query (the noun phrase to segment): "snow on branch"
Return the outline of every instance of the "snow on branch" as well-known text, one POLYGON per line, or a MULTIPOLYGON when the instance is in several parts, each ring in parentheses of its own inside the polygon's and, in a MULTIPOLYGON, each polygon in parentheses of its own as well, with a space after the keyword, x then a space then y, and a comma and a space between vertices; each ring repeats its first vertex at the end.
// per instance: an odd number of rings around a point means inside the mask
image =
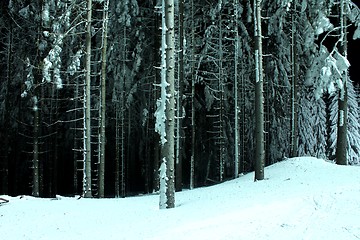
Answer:
POLYGON ((54 43, 54 47, 49 51, 48 55, 44 58, 43 62, 43 82, 47 82, 50 83, 52 77, 55 84, 58 89, 62 89, 62 81, 60 73, 61 65, 62 59, 61 61, 61 56, 63 39, 63 35, 59 34, 55 40, 54 43), (53 72, 51 75, 51 70, 53 70, 53 72))
POLYGON ((328 92, 330 94, 334 93, 338 89, 342 90, 344 84, 342 79, 344 75, 347 71, 350 66, 350 64, 346 57, 339 53, 336 47, 330 54, 325 46, 321 46, 319 55, 313 64, 313 67, 309 70, 308 74, 308 78, 314 79, 314 84, 316 87, 315 93, 317 100, 321 97, 324 92, 328 92))
POLYGON ((332 29, 333 27, 333 26, 330 21, 328 17, 326 17, 324 13, 320 12, 314 24, 314 28, 316 35, 320 35, 325 32, 332 29))
POLYGON ((360 38, 360 10, 358 6, 350 1, 347 11, 349 20, 356 26, 356 29, 354 33, 353 38, 355 40, 360 38))

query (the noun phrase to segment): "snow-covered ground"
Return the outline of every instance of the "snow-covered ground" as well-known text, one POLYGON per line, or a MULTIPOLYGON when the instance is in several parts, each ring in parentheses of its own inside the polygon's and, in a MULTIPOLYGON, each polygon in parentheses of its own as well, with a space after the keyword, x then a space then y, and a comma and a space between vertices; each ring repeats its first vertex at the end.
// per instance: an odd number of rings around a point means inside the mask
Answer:
POLYGON ((21 197, 0 196, 11 201, 0 205, 0 239, 13 240, 24 240, 59 239, 63 240, 118 239, 233 239, 276 239, 343 240, 360 239, 360 167, 348 166, 340 166, 313 158, 294 158, 278 163, 266 168, 266 180, 254 182, 252 172, 237 179, 215 186, 176 193, 176 209, 158 210, 158 195, 131 197, 123 199, 80 199, 60 197, 56 200, 35 198, 27 196, 21 197))

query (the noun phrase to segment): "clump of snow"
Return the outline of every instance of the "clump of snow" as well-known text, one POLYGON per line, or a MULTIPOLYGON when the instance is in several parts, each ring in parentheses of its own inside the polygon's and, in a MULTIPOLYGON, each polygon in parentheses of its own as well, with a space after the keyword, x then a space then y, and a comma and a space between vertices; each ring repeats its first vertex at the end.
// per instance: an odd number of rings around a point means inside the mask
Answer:
POLYGON ((325 92, 332 94, 338 89, 342 90, 344 85, 344 79, 346 76, 350 64, 346 57, 339 53, 336 47, 330 54, 327 49, 322 45, 320 46, 319 55, 315 59, 312 67, 308 70, 307 75, 307 80, 306 84, 310 87, 313 83, 316 87, 315 94, 318 100, 323 94, 325 92))
POLYGON ((80 69, 81 61, 80 61, 83 55, 83 53, 81 49, 76 52, 75 56, 73 56, 70 64, 68 67, 68 73, 72 76, 80 69))
POLYGON ((353 35, 353 40, 359 39, 360 37, 360 24, 355 31, 353 35))
POLYGON ((155 125, 155 130, 160 136, 160 141, 163 146, 167 141, 166 136, 166 128, 165 124, 166 120, 166 105, 169 96, 166 89, 169 85, 169 84, 166 80, 166 68, 167 70, 166 61, 166 35, 165 12, 165 5, 164 0, 163 0, 162 5, 162 30, 161 53, 161 83, 156 86, 160 86, 161 91, 160 98, 156 101, 157 108, 155 112, 155 116, 156 120, 155 125))
POLYGON ((44 4, 42 14, 42 20, 45 25, 48 25, 50 20, 49 4, 44 4))
POLYGON ((161 173, 159 174, 160 180, 160 187, 159 192, 160 196, 159 207, 160 209, 164 209, 167 208, 167 198, 166 194, 167 188, 167 181, 168 179, 166 175, 167 168, 166 163, 166 158, 163 158, 159 171, 161 173))
POLYGON ((30 8, 29 10, 30 5, 27 5, 27 6, 23 8, 20 10, 19 11, 19 15, 26 19, 28 19, 30 15, 30 8))
POLYGON ((28 73, 25 82, 26 89, 21 93, 21 97, 23 98, 26 97, 31 90, 34 84, 34 78, 32 70, 33 70, 33 66, 31 65, 29 57, 28 59, 27 57, 25 61, 26 63, 26 70, 28 73))
POLYGON ((34 106, 33 104, 33 109, 34 113, 36 111, 38 111, 38 100, 37 96, 33 96, 32 99, 34 106))
POLYGON ((314 28, 316 35, 319 35, 333 28, 333 26, 330 21, 324 14, 325 13, 319 12, 319 14, 315 22, 314 27, 314 28))
POLYGON ((244 175, 237 179, 214 186, 185 191, 177 193, 177 208, 163 211, 158 209, 158 196, 151 195, 121 199, 94 199, 58 197, 51 199, 44 199, 25 196, 14 197, 0 196, 10 202, 0 204, 0 236, 4 239, 26 239, 30 240, 47 239, 57 240, 70 239, 105 239, 109 240, 130 239, 245 239, 249 240, 262 239, 272 240, 285 239, 337 239, 356 240, 360 238, 359 218, 360 206, 360 168, 355 166, 341 166, 319 159, 309 157, 288 159, 265 168, 267 180, 253 182, 253 173, 244 175))
POLYGON ((142 117, 142 125, 144 128, 146 121, 147 121, 149 112, 148 109, 144 108, 142 112, 143 112, 142 117))
POLYGON ((55 42, 54 47, 49 51, 48 55, 44 58, 43 63, 43 82, 45 81, 49 83, 51 79, 53 75, 54 81, 53 79, 55 86, 59 89, 63 88, 62 87, 62 81, 60 72, 61 66, 62 61, 61 56, 63 40, 63 35, 59 34, 56 39, 55 42), (53 70, 53 72, 51 75, 51 70, 53 70))

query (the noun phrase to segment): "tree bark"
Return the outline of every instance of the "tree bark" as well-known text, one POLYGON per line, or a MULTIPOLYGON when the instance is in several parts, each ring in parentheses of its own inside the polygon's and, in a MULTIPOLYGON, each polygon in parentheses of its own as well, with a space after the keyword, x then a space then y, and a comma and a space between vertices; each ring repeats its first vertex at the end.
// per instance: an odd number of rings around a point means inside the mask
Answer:
MULTIPOLYGON (((161 155, 162 163, 166 165, 166 177, 165 182, 161 180, 161 183, 166 183, 166 208, 175 208, 175 178, 174 173, 175 169, 174 160, 174 145, 175 109, 174 92, 175 94, 174 81, 175 55, 174 18, 174 0, 164 0, 163 3, 164 4, 163 9, 165 17, 165 42, 166 68, 166 73, 165 80, 167 83, 166 91, 167 95, 166 108, 165 110, 166 118, 165 122, 166 142, 162 144, 161 155)), ((165 188, 162 185, 161 189, 165 188)), ((165 206, 160 206, 161 208, 165 206)))
POLYGON ((293 157, 297 156, 298 136, 298 118, 297 105, 298 107, 297 98, 297 93, 298 95, 297 88, 298 70, 296 43, 296 19, 295 21, 296 8, 297 2, 296 4, 296 0, 293 4, 293 9, 291 19, 292 23, 291 36, 291 57, 292 75, 291 80, 292 78, 291 87, 291 143, 290 156, 293 157))
POLYGON ((263 180, 264 178, 265 152, 264 145, 264 108, 263 85, 263 75, 262 52, 262 44, 261 21, 261 0, 254 0, 254 15, 255 37, 255 58, 256 66, 255 70, 256 72, 255 95, 255 180, 263 180))
POLYGON ((106 138, 105 134, 106 120, 106 76, 107 54, 107 45, 108 23, 108 8, 109 0, 104 1, 103 26, 102 42, 103 44, 102 48, 101 61, 102 61, 101 68, 101 79, 100 90, 101 90, 100 94, 101 98, 100 109, 100 126, 99 149, 100 147, 99 156, 99 197, 102 198, 104 197, 105 182, 104 184, 105 176, 105 156, 106 138))
POLYGON ((239 175, 239 117, 238 112, 239 114, 239 109, 238 102, 239 104, 238 95, 238 69, 239 47, 239 42, 238 21, 239 9, 238 11, 239 5, 238 0, 234 0, 235 16, 235 30, 234 28, 235 34, 234 59, 234 135, 235 133, 234 142, 234 178, 237 178, 239 175))
POLYGON ((87 9, 86 32, 86 64, 85 71, 86 77, 85 75, 84 98, 84 137, 83 135, 84 141, 84 159, 83 182, 83 193, 84 197, 92 197, 91 172, 91 94, 91 59, 91 32, 92 10, 92 0, 87 0, 87 9))
POLYGON ((34 112, 33 135, 33 181, 32 192, 32 196, 36 197, 40 197, 40 174, 39 153, 39 123, 40 119, 37 99, 38 98, 34 97, 34 108, 33 106, 34 112))
POLYGON ((194 14, 194 0, 191 0, 191 147, 190 168, 190 189, 193 189, 195 185, 195 148, 196 140, 195 142, 196 133, 195 124, 196 126, 195 119, 195 113, 196 115, 195 108, 195 61, 195 35, 194 14))
MULTIPOLYGON (((348 165, 347 154, 347 116, 348 112, 347 105, 348 96, 347 91, 348 71, 344 72, 346 73, 342 73, 343 88, 340 90, 338 102, 338 113, 337 134, 336 157, 336 163, 340 165, 348 165)), ((340 0, 340 12, 339 16, 340 20, 340 42, 339 51, 343 56, 347 57, 347 47, 346 24, 346 17, 344 13, 344 6, 347 0, 340 0)))
POLYGON ((184 0, 180 0, 179 3, 179 43, 178 78, 176 109, 177 109, 176 128, 176 171, 175 175, 176 179, 175 184, 176 191, 182 191, 182 156, 181 152, 182 146, 182 121, 183 117, 182 110, 182 98, 184 75, 184 17, 184 0))

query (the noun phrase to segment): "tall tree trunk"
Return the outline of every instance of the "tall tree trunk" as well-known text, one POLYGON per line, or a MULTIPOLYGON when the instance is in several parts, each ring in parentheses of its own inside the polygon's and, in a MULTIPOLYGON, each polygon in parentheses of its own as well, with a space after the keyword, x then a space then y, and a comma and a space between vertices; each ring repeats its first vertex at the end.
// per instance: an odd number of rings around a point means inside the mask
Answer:
POLYGON ((176 179, 175 184, 176 191, 182 191, 182 157, 181 150, 182 140, 182 136, 181 132, 183 115, 182 106, 182 97, 184 77, 184 0, 180 0, 179 3, 179 49, 178 77, 177 96, 176 107, 177 111, 176 126, 176 169, 175 175, 176 179))
POLYGON ((32 196, 39 197, 40 195, 40 173, 39 154, 39 134, 40 128, 39 124, 40 120, 38 103, 38 99, 35 97, 33 97, 34 104, 33 108, 34 112, 33 135, 33 177, 32 196))
POLYGON ((234 13, 235 21, 235 36, 234 57, 234 110, 234 135, 235 133, 234 142, 234 178, 237 178, 239 174, 239 113, 239 109, 238 102, 239 104, 238 95, 238 69, 239 47, 239 40, 240 42, 238 29, 239 5, 238 0, 234 0, 234 7, 235 15, 234 13))
POLYGON ((218 88, 220 96, 219 97, 219 125, 218 134, 219 134, 217 143, 219 147, 219 182, 223 181, 225 165, 225 154, 224 123, 225 119, 224 118, 224 86, 223 73, 224 69, 223 68, 224 57, 223 50, 224 52, 223 45, 223 28, 222 23, 223 23, 221 10, 220 8, 219 19, 219 36, 218 40, 219 48, 219 52, 218 67, 219 65, 218 74, 219 77, 218 82, 218 88))
MULTIPOLYGON (((347 91, 348 71, 344 72, 346 73, 342 73, 343 88, 340 91, 340 95, 338 101, 338 113, 337 134, 336 157, 336 163, 340 165, 348 165, 347 154, 347 116, 348 112, 347 105, 347 97, 348 99, 347 91)), ((346 24, 346 17, 344 11, 345 11, 344 7, 348 0, 340 0, 340 12, 339 16, 340 20, 340 42, 339 51, 343 56, 347 57, 347 47, 346 24)))
POLYGON ((195 153, 196 147, 195 149, 196 140, 195 142, 196 133, 195 124, 196 126, 195 119, 195 113, 196 115, 195 108, 195 34, 194 13, 195 13, 194 0, 191 0, 191 148, 190 169, 190 189, 193 189, 195 185, 195 153))
POLYGON ((120 82, 114 91, 116 91, 116 100, 115 109, 116 113, 115 119, 116 143, 115 172, 115 197, 125 197, 126 188, 125 179, 126 175, 125 174, 125 101, 125 90, 126 68, 127 54, 126 56, 127 48, 127 31, 126 26, 124 23, 122 31, 123 46, 122 53, 122 71, 121 76, 118 80, 120 82))
POLYGON ((161 36, 165 38, 165 44, 162 45, 164 55, 165 52, 165 79, 162 79, 162 86, 166 85, 166 94, 161 96, 166 98, 165 111, 165 125, 166 141, 162 143, 161 153, 162 165, 162 170, 166 170, 166 175, 165 180, 163 175, 161 176, 162 180, 160 181, 161 185, 160 189, 165 190, 166 202, 162 202, 160 195, 160 208, 175 208, 175 197, 174 158, 174 143, 175 109, 174 92, 175 94, 174 81, 175 55, 174 16, 174 0, 163 0, 163 12, 165 24, 163 24, 163 30, 166 33, 161 36))
POLYGON ((297 156, 298 136, 298 122, 297 105, 298 107, 297 98, 297 93, 298 95, 297 89, 298 69, 296 43, 296 23, 295 14, 297 14, 296 9, 297 1, 293 2, 293 9, 291 19, 292 28, 291 31, 291 65, 292 73, 291 80, 292 78, 291 87, 291 140, 290 138, 291 142, 290 156, 293 157, 297 156))
POLYGON ((78 165, 81 161, 83 165, 83 161, 80 160, 79 153, 80 153, 79 146, 79 139, 81 139, 79 136, 80 132, 78 130, 78 110, 77 112, 78 106, 78 101, 79 97, 80 85, 79 81, 76 81, 74 93, 74 100, 75 98, 74 107, 75 111, 74 112, 74 118, 75 120, 73 124, 74 133, 73 148, 73 192, 74 194, 78 194, 80 193, 79 184, 79 178, 78 176, 80 171, 78 165))
POLYGON ((264 178, 265 152, 264 145, 264 108, 263 85, 263 75, 262 52, 262 42, 261 19, 261 0, 254 0, 254 15, 255 37, 255 61, 256 65, 255 69, 256 73, 255 94, 255 180, 263 180, 264 178))
MULTIPOLYGON (((9 130, 10 122, 10 118, 9 114, 5 114, 3 122, 4 130, 4 154, 2 170, 2 194, 8 194, 9 178, 9 152, 10 142, 9 144, 10 137, 9 133, 10 129, 9 130)), ((6 87, 5 93, 4 104, 4 112, 7 113, 10 109, 10 89, 11 77, 11 73, 12 63, 11 65, 12 57, 12 50, 13 38, 12 23, 9 27, 8 37, 7 50, 6 81, 5 87, 6 87)))
POLYGON ((90 94, 91 86, 91 39, 92 35, 91 31, 92 29, 91 25, 92 17, 92 0, 87 0, 87 9, 86 32, 86 62, 85 71, 86 77, 85 75, 84 98, 84 131, 84 159, 83 182, 83 193, 84 197, 92 197, 91 172, 91 92, 90 94))
POLYGON ((103 22, 102 45, 101 62, 102 60, 101 69, 101 82, 100 87, 101 91, 100 94, 101 98, 100 109, 100 126, 99 149, 100 147, 99 158, 99 197, 102 198, 104 197, 105 182, 104 184, 105 176, 105 155, 106 139, 105 135, 106 119, 106 76, 107 54, 107 45, 108 23, 108 10, 109 0, 104 1, 103 16, 103 22))

